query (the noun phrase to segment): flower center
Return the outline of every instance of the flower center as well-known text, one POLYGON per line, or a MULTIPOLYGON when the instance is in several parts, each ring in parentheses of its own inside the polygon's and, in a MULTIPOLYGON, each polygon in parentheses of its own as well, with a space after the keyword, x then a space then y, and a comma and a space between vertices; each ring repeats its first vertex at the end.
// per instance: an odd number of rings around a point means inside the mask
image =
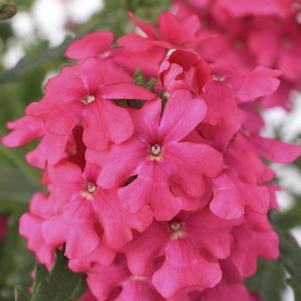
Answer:
POLYGON ((185 236, 185 234, 182 223, 178 221, 174 221, 170 224, 170 228, 172 233, 172 239, 175 239, 185 236))
POLYGON ((93 103, 95 100, 96 99, 94 95, 88 95, 86 98, 81 101, 83 103, 87 105, 93 103))
POLYGON ((155 158, 154 159, 160 156, 162 149, 160 145, 158 144, 154 144, 156 145, 152 145, 150 149, 151 156, 155 158))
POLYGON ((212 77, 214 81, 218 81, 223 82, 225 80, 225 76, 221 75, 213 74, 212 77))
POLYGON ((96 185, 94 183, 90 182, 87 184, 87 192, 92 193, 94 193, 96 190, 96 185))
POLYGON ((90 201, 93 199, 93 195, 95 192, 97 188, 97 186, 92 182, 88 182, 85 190, 81 193, 84 198, 90 201))

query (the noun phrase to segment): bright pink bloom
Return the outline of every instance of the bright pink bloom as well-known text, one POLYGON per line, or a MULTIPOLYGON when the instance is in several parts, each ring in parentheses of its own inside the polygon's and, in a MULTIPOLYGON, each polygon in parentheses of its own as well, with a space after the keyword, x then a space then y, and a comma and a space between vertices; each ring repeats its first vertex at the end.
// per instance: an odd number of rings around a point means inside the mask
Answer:
POLYGON ((243 284, 239 283, 228 283, 224 281, 222 282, 212 289, 207 290, 203 293, 201 299, 203 301, 217 301, 215 300, 224 301, 258 301, 258 300, 254 295, 249 292, 243 284))
POLYGON ((129 113, 123 108, 117 106, 110 100, 115 99, 137 99, 144 100, 151 99, 155 96, 143 87, 132 84, 130 76, 108 60, 90 59, 70 67, 65 67, 59 75, 53 78, 47 83, 45 96, 41 102, 31 104, 26 110, 29 115, 39 116, 44 122, 46 131, 56 136, 69 135, 75 126, 82 122, 84 130, 83 137, 84 143, 92 149, 101 150, 106 148, 110 142, 119 144, 126 140, 133 133, 133 127, 129 113), (59 89, 60 94, 56 93, 59 89))
POLYGON ((90 33, 85 35, 81 38, 71 43, 68 47, 65 53, 66 57, 76 60, 82 60, 90 58, 105 58, 110 56, 111 54, 110 50, 114 40, 114 33, 110 31, 98 31, 90 33))
POLYGON ((213 198, 210 204, 210 208, 213 213, 222 218, 229 219, 234 219, 242 217, 245 212, 245 207, 261 214, 266 214, 270 207, 270 193, 267 187, 253 184, 254 185, 247 184, 239 180, 236 175, 229 172, 225 172, 213 180, 213 198))
POLYGON ((70 45, 65 56, 78 61, 75 65, 63 68, 59 75, 48 81, 43 99, 26 108, 26 116, 7 125, 13 131, 1 139, 9 147, 20 146, 41 138, 37 148, 26 156, 31 165, 44 169, 42 183, 48 188, 48 197, 37 193, 31 202, 30 210, 20 218, 20 234, 28 239, 28 248, 33 251, 40 262, 50 268, 55 248, 64 249, 71 271, 85 273, 89 290, 81 300, 113 301, 253 301, 257 300, 243 285, 244 279, 256 273, 257 258, 276 259, 279 253, 279 240, 267 217, 268 211, 278 207, 275 192, 280 188, 272 183, 275 173, 262 159, 285 164, 291 162, 301 155, 301 147, 259 136, 264 124, 260 109, 281 103, 281 97, 299 85, 298 53, 288 43, 283 45, 282 33, 294 41, 293 46, 300 50, 295 23, 289 21, 285 29, 280 28, 296 14, 287 9, 290 1, 262 0, 267 5, 261 10, 255 5, 244 0, 233 1, 217 0, 190 0, 192 6, 186 8, 177 0, 177 16, 167 11, 160 15, 157 27, 139 20, 130 13, 131 20, 143 32, 143 36, 133 33, 126 34, 117 40, 121 47, 112 47, 113 33, 109 31, 99 31, 84 36, 70 45), (141 69, 146 82, 152 77, 160 81, 147 88, 134 84, 137 68, 141 69), (206 28, 202 29, 197 12, 204 20, 206 28), (281 76, 285 79, 277 94, 281 76), (277 17, 280 25, 271 19, 277 17), (203 43, 209 36, 211 42, 203 43), (267 47, 274 41, 276 46, 267 47))
POLYGON ((173 217, 182 209, 191 210, 191 206, 199 206, 186 197, 182 197, 177 193, 178 189, 182 190, 188 197, 197 198, 205 193, 205 177, 214 177, 221 171, 223 164, 221 156, 217 151, 208 145, 185 142, 181 142, 198 124, 204 117, 206 113, 206 105, 199 99, 193 99, 190 93, 184 90, 177 90, 171 94, 161 119, 161 101, 159 100, 146 105, 140 110, 132 113, 135 129, 133 137, 123 144, 112 146, 111 150, 107 153, 88 152, 88 159, 100 164, 102 168, 97 184, 106 189, 119 187, 125 184, 127 180, 134 176, 137 176, 131 183, 119 189, 119 195, 125 204, 131 211, 135 212, 147 204, 151 205, 155 218, 159 220, 168 220, 173 217))
POLYGON ((189 214, 177 218, 169 223, 154 223, 143 233, 138 236, 124 248, 128 263, 128 267, 132 273, 140 275, 151 273, 156 270, 153 276, 153 283, 157 290, 165 297, 170 297, 179 291, 185 288, 197 287, 201 290, 205 288, 212 287, 220 281, 221 271, 217 262, 217 259, 227 258, 230 253, 232 238, 230 232, 233 227, 241 222, 240 220, 229 222, 223 220, 216 217, 207 210, 203 210, 194 214, 189 214), (159 269, 156 268, 157 260, 164 254, 166 259, 159 269))
POLYGON ((161 65, 159 72, 159 77, 163 86, 170 92, 176 89, 188 89, 196 95, 202 94, 202 90, 206 83, 211 80, 211 71, 209 66, 197 53, 187 50, 174 50, 165 60, 161 65))
POLYGON ((264 215, 248 212, 245 219, 245 223, 233 230, 234 242, 231 254, 228 260, 235 268, 239 275, 243 278, 252 276, 256 272, 257 264, 257 260, 259 256, 264 258, 267 260, 274 260, 278 258, 279 254, 279 237, 273 229, 266 216, 264 215))
POLYGON ((274 15, 280 17, 286 17, 289 12, 290 5, 293 5, 291 0, 278 1, 280 0, 257 0, 253 1, 243 0, 216 0, 216 4, 220 10, 224 10, 235 17, 240 17, 247 16, 251 15, 260 16, 274 15))
POLYGON ((66 153, 65 152, 67 143, 70 136, 68 135, 56 136, 46 132, 45 131, 43 123, 41 119, 37 117, 25 116, 13 122, 8 122, 7 127, 13 131, 2 138, 2 141, 5 146, 9 147, 13 147, 22 146, 29 143, 34 140, 38 138, 42 138, 40 142, 37 147, 26 155, 26 160, 32 165, 39 168, 44 168, 47 161, 51 164, 56 164, 61 158, 65 157, 66 153))
POLYGON ((285 164, 291 163, 298 158, 301 154, 301 147, 296 145, 292 144, 285 143, 274 139, 259 137, 261 136, 253 136, 252 139, 254 146, 259 154, 269 161, 285 164))
POLYGON ((53 167, 50 171, 50 183, 52 180, 52 189, 65 204, 65 209, 63 213, 52 217, 43 223, 43 237, 49 244, 58 246, 65 242, 66 246, 65 254, 69 258, 73 259, 87 255, 96 249, 103 238, 105 245, 111 248, 119 248, 132 238, 132 228, 142 232, 151 222, 152 217, 149 208, 145 207, 137 214, 130 214, 120 208, 120 204, 115 191, 106 191, 97 187, 96 180, 99 170, 93 166, 88 166, 83 174, 78 166, 69 163, 53 167), (66 196, 70 192, 69 198, 66 196))
POLYGON ((42 225, 45 220, 50 217, 54 209, 51 205, 51 201, 47 199, 47 197, 40 193, 36 193, 33 197, 30 204, 30 212, 23 214, 20 220, 19 230, 20 234, 28 239, 27 245, 28 249, 34 252, 38 260, 43 264, 45 264, 48 269, 50 269, 53 262, 54 256, 54 245, 47 243, 44 239, 42 235, 42 225))
POLYGON ((143 31, 146 36, 145 38, 135 33, 126 34, 118 39, 118 43, 122 46, 133 52, 142 52, 148 50, 153 47, 158 47, 166 49, 187 47, 198 44, 204 40, 204 36, 200 33, 201 25, 198 15, 192 15, 184 20, 181 20, 171 12, 163 12, 158 19, 158 32, 154 25, 141 22, 132 14, 130 14, 131 19, 138 28, 143 31))

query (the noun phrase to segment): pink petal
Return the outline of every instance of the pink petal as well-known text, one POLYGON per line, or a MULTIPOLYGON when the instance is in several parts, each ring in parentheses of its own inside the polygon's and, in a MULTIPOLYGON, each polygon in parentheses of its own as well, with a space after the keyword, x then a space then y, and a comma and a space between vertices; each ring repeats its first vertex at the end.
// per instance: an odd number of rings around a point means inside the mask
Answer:
POLYGON ((139 234, 130 242, 123 249, 126 255, 128 267, 133 274, 138 275, 145 275, 153 271, 155 264, 155 260, 161 255, 162 251, 165 247, 169 235, 168 228, 164 225, 160 224, 154 221, 151 226, 146 229, 143 233, 139 234))
POLYGON ((132 118, 135 126, 134 135, 142 141, 145 141, 147 144, 156 143, 158 142, 158 129, 160 121, 161 116, 162 104, 161 99, 157 99, 151 102, 147 102, 142 109, 138 110, 133 110, 131 113, 132 118))
POLYGON ((129 113, 123 108, 119 107, 111 102, 106 100, 102 100, 91 104, 85 108, 83 115, 83 125, 84 129, 83 140, 86 146, 91 149, 99 151, 103 150, 107 148, 109 143, 112 142, 119 144, 123 142, 129 138, 133 132, 133 127, 131 119, 129 113))
POLYGON ((46 133, 42 139, 37 147, 32 151, 26 154, 26 159, 31 165, 42 169, 45 168, 47 161, 51 165, 55 165, 65 156, 65 152, 67 143, 69 137, 67 135, 63 136, 58 136, 46 133))
POLYGON ((183 207, 181 199, 176 197, 171 191, 168 182, 165 172, 160 165, 155 162, 147 160, 139 167, 138 177, 131 183, 123 188, 119 189, 118 193, 123 201, 124 206, 134 213, 146 204, 150 204, 155 218, 161 221, 169 220, 175 216, 183 207))
POLYGON ((94 228, 94 222, 90 206, 86 199, 76 198, 72 202, 67 210, 60 216, 54 217, 45 222, 42 229, 43 233, 43 236, 47 243, 56 245, 60 245, 61 243, 66 242, 65 254, 69 259, 85 256, 91 252, 98 246, 100 239, 94 228))
POLYGON ((232 283, 224 281, 223 281, 215 287, 211 289, 205 291, 202 295, 202 300, 205 301, 217 301, 215 300, 224 301, 229 301, 227 300, 236 301, 258 301, 258 299, 252 294, 246 288, 242 283, 232 283))
POLYGON ((146 34, 150 37, 156 37, 156 29, 154 25, 150 23, 146 23, 141 21, 131 12, 128 13, 128 14, 134 24, 146 34))
POLYGON ((115 84, 111 86, 106 86, 101 89, 101 94, 103 98, 110 99, 125 99, 144 100, 149 100, 155 98, 155 94, 154 94, 144 87, 133 84, 127 83, 121 83, 119 84, 115 84))
POLYGON ((98 264, 105 266, 107 266, 112 263, 115 257, 115 252, 110 249, 103 244, 101 243, 90 253, 82 257, 73 259, 69 259, 68 266, 72 271, 77 272, 85 272, 93 267, 93 265, 98 264))
POLYGON ((204 101, 197 99, 193 99, 191 93, 187 90, 177 90, 172 92, 167 102, 160 125, 160 136, 164 139, 164 143, 172 141, 179 141, 189 134, 203 119, 207 111, 207 107, 204 101))
POLYGON ((164 160, 166 160, 168 167, 171 171, 172 179, 175 183, 179 184, 186 193, 191 196, 201 196, 204 192, 204 182, 203 177, 215 177, 222 171, 223 165, 223 160, 221 154, 209 145, 186 142, 182 142, 180 143, 170 143, 164 146, 164 160))
POLYGON ((32 103, 30 107, 27 108, 27 112, 40 117, 44 122, 45 130, 51 134, 56 135, 67 135, 71 134, 72 130, 80 121, 83 108, 83 104, 78 99, 74 101, 66 103, 62 103, 54 101, 52 102, 46 101, 42 101, 38 103, 32 103))
POLYGON ((159 16, 158 21, 160 35, 160 39, 163 40, 171 42, 176 44, 180 44, 182 36, 181 37, 182 29, 182 25, 175 15, 170 12, 164 12, 159 16))
POLYGON ((142 231, 150 224, 152 220, 152 216, 150 210, 147 208, 143 208, 139 213, 133 214, 129 213, 126 211, 122 210, 119 202, 115 193, 102 191, 104 192, 98 192, 92 204, 95 212, 103 228, 104 234, 104 240, 109 247, 113 249, 120 248, 133 238, 132 229, 142 231))
POLYGON ((279 163, 286 164, 290 163, 297 159, 301 154, 301 147, 297 145, 285 143, 278 140, 271 139, 258 136, 252 136, 252 140, 257 151, 261 155, 266 159, 270 161, 279 163))
POLYGON ((95 297, 99 300, 107 300, 111 292, 114 288, 118 287, 129 277, 129 273, 126 267, 123 263, 116 262, 108 266, 95 265, 87 274, 87 283, 89 288, 95 297))
POLYGON ((99 96, 101 93, 101 88, 107 85, 111 85, 119 83, 132 83, 132 77, 126 72, 118 66, 111 60, 104 60, 95 58, 91 58, 83 61, 75 65, 72 70, 72 75, 77 78, 81 81, 85 89, 86 94, 89 93, 95 93, 99 96))
POLYGON ((208 107, 208 111, 204 122, 208 123, 212 125, 216 125, 222 122, 228 125, 236 125, 241 126, 241 125, 245 118, 243 111, 238 108, 235 97, 234 93, 226 86, 220 82, 213 81, 207 84, 204 89, 203 97, 208 107), (221 105, 221 101, 222 101, 224 105, 221 105))
POLYGON ((156 77, 159 69, 159 66, 162 61, 164 57, 165 53, 164 49, 157 47, 153 47, 143 52, 132 52, 125 48, 120 48, 118 54, 114 57, 114 61, 127 70, 132 74, 139 68, 143 74, 147 77, 156 77))
POLYGON ((121 294, 114 300, 119 301, 134 301, 132 300, 139 301, 163 301, 163 299, 156 291, 152 286, 151 282, 147 279, 145 277, 145 279, 137 277, 137 279, 136 280, 134 275, 133 277, 134 278, 127 281, 123 284, 123 288, 121 294))
POLYGON ((34 252, 39 262, 46 265, 49 270, 53 262, 54 256, 54 246, 46 243, 42 236, 42 226, 43 220, 37 216, 29 213, 25 213, 20 217, 19 231, 20 235, 28 239, 27 245, 28 249, 34 252))
POLYGON ((263 96, 271 94, 277 90, 280 84, 279 76, 281 75, 281 72, 264 67, 256 67, 256 69, 247 75, 235 77, 225 81, 236 91, 237 96, 241 102, 247 102, 263 96))
POLYGON ((154 40, 152 39, 145 38, 135 33, 129 33, 124 35, 117 40, 119 45, 126 48, 128 50, 132 52, 143 52, 147 51, 154 46, 154 40))
POLYGON ((241 220, 230 221, 220 218, 211 213, 208 209, 204 209, 200 211, 188 216, 184 223, 185 230, 189 235, 197 244, 200 248, 208 250, 215 257, 220 259, 224 259, 230 255, 231 248, 233 239, 231 232, 233 228, 241 223, 241 220))
POLYGON ((154 273, 153 278, 153 284, 160 294, 165 297, 170 297, 184 288, 201 288, 199 289, 214 287, 221 279, 222 275, 218 264, 213 262, 208 261, 202 257, 196 247, 186 238, 176 239, 170 241, 167 246, 166 253, 166 260, 159 270, 154 273))
POLYGON ((241 217, 244 213, 244 201, 241 196, 239 192, 238 187, 237 180, 225 173, 212 180, 213 184, 213 198, 210 204, 210 210, 219 217, 226 219, 236 219, 241 217))
POLYGON ((98 56, 110 48, 113 42, 114 38, 114 33, 110 31, 96 31, 98 32, 93 32, 85 35, 81 38, 71 43, 67 49, 65 54, 68 58, 77 60, 81 60, 89 58, 98 56))
POLYGON ((7 123, 7 127, 13 131, 1 138, 2 143, 7 147, 11 147, 22 146, 43 135, 44 130, 43 129, 43 125, 42 121, 38 118, 29 116, 25 116, 13 122, 7 123))
POLYGON ((108 155, 107 165, 106 163, 100 173, 97 183, 103 188, 108 189, 124 184, 124 182, 132 176, 137 175, 137 169, 141 162, 147 157, 147 153, 144 145, 139 141, 135 139, 131 139, 119 146, 117 145, 113 145, 108 155))

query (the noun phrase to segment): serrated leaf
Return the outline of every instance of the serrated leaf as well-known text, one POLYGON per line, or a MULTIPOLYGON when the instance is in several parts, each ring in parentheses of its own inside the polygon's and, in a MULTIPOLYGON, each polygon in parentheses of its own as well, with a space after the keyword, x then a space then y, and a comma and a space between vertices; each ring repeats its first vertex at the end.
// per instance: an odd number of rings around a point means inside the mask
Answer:
POLYGON ((254 292, 259 293, 263 300, 268 301, 281 301, 281 293, 285 286, 284 277, 285 273, 285 269, 280 261, 268 261, 260 260, 258 265, 258 269, 256 275, 246 281, 246 283, 249 289, 254 292))
POLYGON ((30 301, 77 301, 78 299, 83 293, 85 289, 85 279, 82 274, 74 273, 68 269, 67 262, 66 258, 64 257, 62 253, 58 252, 56 254, 56 259, 52 269, 50 273, 46 273, 45 269, 40 266, 36 267, 36 272, 34 284, 34 289, 30 301))
POLYGON ((296 240, 289 232, 285 232, 279 231, 281 239, 281 256, 280 258, 286 269, 289 275, 289 279, 287 281, 294 291, 295 297, 295 301, 301 300, 301 248, 296 240))

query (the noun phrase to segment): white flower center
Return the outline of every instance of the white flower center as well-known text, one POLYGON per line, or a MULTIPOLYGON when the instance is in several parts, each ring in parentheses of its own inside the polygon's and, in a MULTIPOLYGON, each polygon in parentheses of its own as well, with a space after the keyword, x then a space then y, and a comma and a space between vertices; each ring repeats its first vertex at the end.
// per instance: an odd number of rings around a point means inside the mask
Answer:
POLYGON ((83 98, 82 103, 87 104, 87 105, 93 103, 95 100, 96 99, 94 95, 89 95, 84 99, 83 98))
POLYGON ((151 146, 150 151, 152 156, 157 157, 161 154, 161 146, 158 144, 154 144, 156 145, 151 146))

